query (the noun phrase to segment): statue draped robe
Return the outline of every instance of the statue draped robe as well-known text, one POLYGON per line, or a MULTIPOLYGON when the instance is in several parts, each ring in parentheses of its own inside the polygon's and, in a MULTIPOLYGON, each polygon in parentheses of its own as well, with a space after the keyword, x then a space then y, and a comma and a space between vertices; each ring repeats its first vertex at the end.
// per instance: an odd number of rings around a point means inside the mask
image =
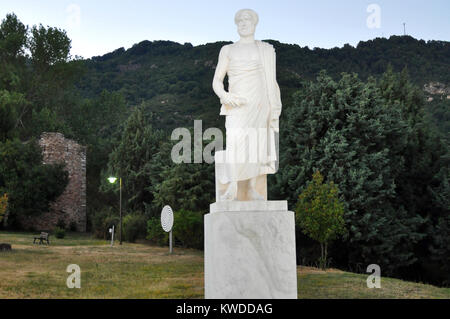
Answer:
POLYGON ((277 145, 278 121, 281 111, 281 104, 280 91, 276 79, 276 55, 273 46, 261 41, 256 41, 258 48, 259 56, 257 60, 230 59, 227 72, 229 84, 229 93, 244 99, 244 103, 238 107, 231 107, 227 105, 222 105, 220 115, 226 115, 226 149, 220 162, 225 164, 218 177, 220 182, 224 184, 235 181, 241 181, 267 174, 274 174, 278 168, 278 150, 277 145))

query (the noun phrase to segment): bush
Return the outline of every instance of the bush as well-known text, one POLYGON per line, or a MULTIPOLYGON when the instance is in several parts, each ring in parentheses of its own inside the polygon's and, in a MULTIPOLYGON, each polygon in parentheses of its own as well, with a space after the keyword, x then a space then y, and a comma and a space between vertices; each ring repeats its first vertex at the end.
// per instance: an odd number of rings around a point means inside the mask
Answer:
POLYGON ((59 227, 55 227, 54 231, 53 232, 55 237, 61 239, 65 237, 65 231, 64 229, 59 227))
POLYGON ((41 213, 48 212, 50 208, 50 204, 63 193, 68 182, 68 173, 64 168, 64 164, 43 164, 42 155, 42 151, 38 143, 34 140, 24 143, 17 139, 0 142, 0 180, 0 195, 8 191, 8 225, 14 227, 20 227, 20 217, 37 216, 41 213))
POLYGON ((144 239, 146 236, 146 217, 139 213, 131 213, 133 214, 126 215, 123 219, 123 232, 124 240, 130 242, 134 242, 138 239, 144 239))
MULTIPOLYGON (((203 227, 203 213, 184 210, 179 210, 174 213, 174 219, 173 234, 174 244, 180 245, 183 247, 190 248, 203 249, 203 236, 204 232, 203 227)), ((159 217, 154 217, 147 221, 147 239, 159 245, 168 245, 168 234, 162 229, 161 222, 159 217)))
POLYGON ((105 239, 110 239, 109 229, 115 224, 115 232, 119 231, 119 224, 120 220, 118 216, 110 209, 106 209, 96 212, 92 217, 92 229, 93 233, 96 238, 105 239))
POLYGON ((173 233, 176 240, 178 242, 184 247, 189 248, 203 249, 204 240, 203 213, 199 212, 195 212, 186 210, 180 210, 174 213, 174 222, 173 233))
POLYGON ((58 223, 57 221, 56 227, 63 229, 66 229, 66 224, 64 220, 62 219, 58 219, 58 223))
POLYGON ((154 217, 153 217, 147 221, 147 235, 146 239, 147 239, 159 245, 167 245, 168 241, 168 233, 165 232, 162 228, 160 218, 154 217))
POLYGON ((0 197, 0 223, 1 223, 3 218, 5 214, 7 209, 8 199, 8 195, 6 193, 1 196, 0 197))
POLYGON ((77 230, 77 223, 75 221, 71 221, 69 225, 69 230, 72 232, 76 232, 77 230))
POLYGON ((321 256, 319 259, 320 268, 325 269, 328 267, 327 255, 328 245, 340 235, 344 235, 346 233, 344 217, 344 203, 339 199, 338 192, 338 188, 332 181, 328 183, 323 183, 324 178, 318 170, 313 174, 313 178, 304 191, 299 195, 299 199, 296 206, 296 223, 301 229, 304 234, 319 242, 321 247, 321 256))

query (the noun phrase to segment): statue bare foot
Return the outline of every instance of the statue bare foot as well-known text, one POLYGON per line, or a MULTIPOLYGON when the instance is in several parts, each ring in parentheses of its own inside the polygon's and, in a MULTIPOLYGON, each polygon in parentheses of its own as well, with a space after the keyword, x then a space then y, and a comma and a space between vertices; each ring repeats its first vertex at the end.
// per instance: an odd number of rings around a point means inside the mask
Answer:
POLYGON ((250 200, 264 200, 264 197, 258 193, 255 189, 251 188, 248 191, 248 196, 250 200))
POLYGON ((230 182, 230 183, 224 195, 223 195, 219 198, 223 201, 233 201, 237 199, 237 182, 230 182))
POLYGON ((247 194, 249 199, 252 200, 264 200, 264 197, 257 192, 256 189, 256 183, 257 177, 256 177, 249 179, 249 186, 247 194))

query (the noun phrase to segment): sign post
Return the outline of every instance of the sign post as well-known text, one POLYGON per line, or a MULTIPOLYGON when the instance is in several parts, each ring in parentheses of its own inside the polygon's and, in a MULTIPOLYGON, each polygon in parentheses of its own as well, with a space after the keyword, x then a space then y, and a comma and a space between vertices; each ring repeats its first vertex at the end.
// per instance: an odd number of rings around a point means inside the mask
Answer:
POLYGON ((172 230, 174 219, 173 212, 170 206, 166 205, 167 206, 164 206, 162 211, 161 214, 161 224, 164 231, 169 233, 169 241, 170 253, 174 252, 173 251, 172 236, 172 230))
POLYGON ((109 228, 109 233, 111 233, 111 246, 115 245, 114 244, 114 226, 113 224, 112 228, 109 228))

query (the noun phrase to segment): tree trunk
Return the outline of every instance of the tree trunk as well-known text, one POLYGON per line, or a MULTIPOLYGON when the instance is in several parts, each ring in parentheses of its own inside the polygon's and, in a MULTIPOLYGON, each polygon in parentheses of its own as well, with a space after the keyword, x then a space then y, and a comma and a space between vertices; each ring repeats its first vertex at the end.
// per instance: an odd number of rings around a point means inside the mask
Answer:
POLYGON ((324 269, 324 244, 322 243, 320 243, 321 247, 321 255, 319 265, 321 269, 324 269))

